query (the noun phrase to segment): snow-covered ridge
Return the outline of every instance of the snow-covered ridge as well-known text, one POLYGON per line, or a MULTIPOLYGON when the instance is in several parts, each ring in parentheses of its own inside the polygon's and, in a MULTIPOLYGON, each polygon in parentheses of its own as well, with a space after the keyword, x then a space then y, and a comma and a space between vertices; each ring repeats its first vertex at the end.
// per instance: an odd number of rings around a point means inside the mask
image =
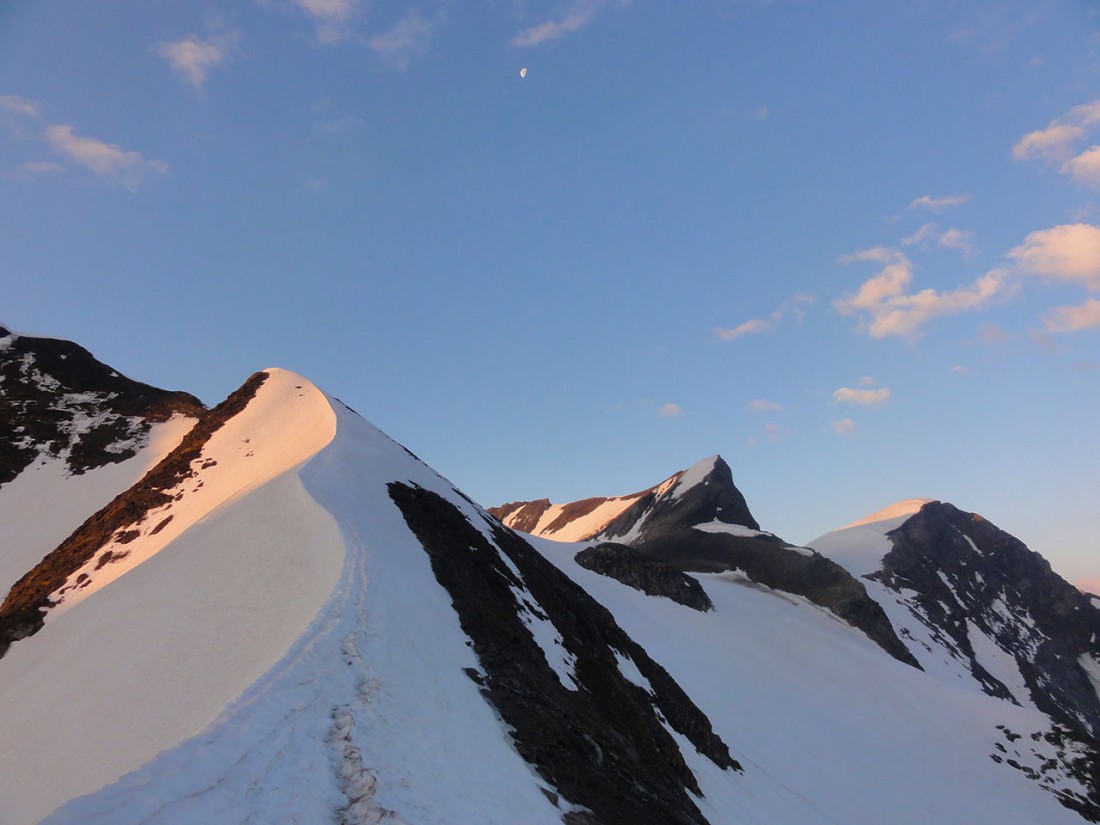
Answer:
POLYGON ((863 577, 880 569, 882 559, 892 546, 887 534, 902 525, 933 499, 913 498, 899 501, 811 541, 806 545, 844 567, 854 576, 863 577))
POLYGON ((49 598, 55 605, 47 616, 51 620, 153 556, 206 516, 307 460, 330 442, 335 432, 335 415, 324 394, 304 378, 279 368, 264 371, 268 376, 246 408, 219 428, 202 448, 201 456, 192 462, 192 474, 164 493, 172 500, 144 514, 140 521, 115 534, 87 563, 72 572, 65 583, 49 598))
POLYGON ((0 693, 7 707, 20 709, 0 717, 0 742, 34 743, 34 747, 0 750, 0 822, 35 822, 71 797, 92 792, 199 732, 282 657, 311 622, 331 592, 343 564, 344 546, 334 519, 307 495, 298 476, 302 465, 333 440, 336 417, 326 397, 309 382, 282 370, 272 370, 251 403, 210 438, 195 474, 174 491, 170 522, 158 532, 166 513, 152 513, 136 528, 140 534, 118 549, 127 554, 99 568, 86 565, 87 587, 70 590, 39 633, 13 645, 0 663, 0 693))
MULTIPOLYGON (((887 522, 891 522, 909 517, 920 511, 924 505, 933 501, 935 499, 921 498, 911 498, 896 502, 875 512, 841 527, 840 529, 846 529, 859 526, 887 522)), ((880 528, 884 532, 888 532, 890 528, 880 528)))
MULTIPOLYGON (((644 493, 639 493, 634 495, 606 499, 599 503, 590 511, 570 520, 569 505, 552 504, 540 518, 531 534, 566 542, 582 541, 600 532, 612 521, 640 499, 644 493)), ((505 526, 511 526, 506 518, 505 526)))

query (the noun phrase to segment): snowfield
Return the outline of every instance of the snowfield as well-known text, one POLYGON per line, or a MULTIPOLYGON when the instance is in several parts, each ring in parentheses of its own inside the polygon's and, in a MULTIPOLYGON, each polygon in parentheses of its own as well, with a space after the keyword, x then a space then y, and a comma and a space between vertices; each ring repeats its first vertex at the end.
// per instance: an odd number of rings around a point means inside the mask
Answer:
MULTIPOLYGON (((151 513, 125 560, 90 572, 95 583, 54 611, 40 633, 14 644, 0 665, 0 823, 68 825, 323 822, 416 825, 559 825, 574 807, 521 759, 503 721, 472 679, 482 668, 425 551, 387 490, 391 481, 416 485, 445 498, 492 542, 484 512, 444 479, 367 422, 295 374, 274 370, 250 403, 207 442, 198 474, 181 485, 168 528, 150 531, 163 513, 151 513)), ((1050 728, 1048 718, 903 665, 830 613, 802 599, 726 574, 699 577, 716 609, 704 614, 582 568, 572 558, 585 545, 530 538, 536 549, 610 611, 621 627, 667 670, 707 716, 745 771, 720 770, 677 733, 672 734, 705 795, 695 802, 712 824, 995 822, 1002 825, 1082 821, 1020 772, 991 758, 1000 743, 1023 764, 1041 763, 1043 749, 1027 736, 1050 728)), ((554 623, 542 616, 513 564, 517 601, 530 604, 523 621, 563 685, 576 690, 573 662, 554 623)), ((653 691, 631 657, 619 652, 618 669, 632 683, 653 691)), ((880 552, 882 524, 866 534, 865 556, 880 552)), ((73 491, 72 513, 88 504, 73 491)))

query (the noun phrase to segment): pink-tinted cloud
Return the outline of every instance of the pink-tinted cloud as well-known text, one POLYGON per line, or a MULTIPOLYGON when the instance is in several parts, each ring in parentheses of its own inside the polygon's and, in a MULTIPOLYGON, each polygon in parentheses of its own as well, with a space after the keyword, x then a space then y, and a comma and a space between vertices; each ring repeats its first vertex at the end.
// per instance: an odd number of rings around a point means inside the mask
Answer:
POLYGON ((603 4, 600 0, 576 0, 559 18, 546 20, 522 30, 512 38, 511 45, 518 47, 530 47, 556 39, 581 29, 589 24, 603 4))
POLYGON ((852 419, 848 418, 841 419, 835 420, 832 423, 833 430, 839 435, 849 435, 855 432, 856 426, 852 419))
POLYGON ((1100 300, 1092 299, 1081 305, 1058 307, 1046 313, 1043 317, 1044 328, 1049 332, 1056 333, 1065 333, 1100 327, 1100 300))
POLYGON ((814 296, 801 292, 796 294, 782 304, 765 318, 748 320, 732 328, 715 328, 714 333, 720 340, 731 341, 746 335, 762 333, 773 330, 788 316, 794 317, 797 322, 801 322, 805 313, 804 307, 815 302, 814 296))
POLYGON ((909 204, 909 209, 922 209, 938 213, 945 211, 947 209, 963 204, 969 200, 969 194, 959 194, 936 197, 925 195, 916 199, 909 204))
POLYGON ((763 399, 750 400, 745 406, 745 409, 752 412, 781 412, 784 408, 781 404, 763 399))
POLYGON ((1021 245, 1011 250, 1007 255, 1014 260, 1021 271, 1049 280, 1081 283, 1090 291, 1100 291, 1100 228, 1087 224, 1079 223, 1059 226, 1031 233, 1021 245))
POLYGON ((1035 159, 1050 162, 1063 162, 1072 155, 1072 146, 1100 121, 1100 100, 1078 106, 1061 118, 1053 120, 1044 128, 1029 133, 1019 140, 1013 149, 1013 157, 1018 160, 1028 160, 1035 159))
POLYGON ((46 127, 45 140, 59 155, 86 168, 99 177, 119 179, 127 188, 136 188, 142 179, 150 175, 161 175, 169 172, 169 165, 164 161, 146 159, 141 153, 123 148, 94 138, 78 135, 70 124, 57 124, 46 127))
POLYGON ((838 298, 833 305, 842 315, 861 315, 861 327, 873 337, 879 338, 891 336, 915 337, 925 323, 935 318, 980 308, 1011 291, 1006 270, 992 270, 969 284, 947 292, 925 289, 915 293, 909 292, 915 270, 908 257, 899 250, 879 247, 855 253, 841 260, 846 263, 869 261, 882 264, 880 271, 863 283, 854 295, 838 298))
POLYGON ((396 24, 386 31, 369 39, 366 44, 379 58, 384 64, 396 68, 406 68, 412 60, 427 51, 434 25, 425 19, 414 9, 400 19, 396 24))
POLYGON ((178 41, 160 44, 159 52, 169 63, 173 71, 197 90, 202 90, 212 69, 224 62, 232 46, 238 40, 238 33, 232 31, 205 39, 189 36, 178 41))
POLYGON ((880 406, 886 403, 891 396, 891 390, 885 387, 874 389, 856 389, 848 387, 841 387, 834 391, 833 398, 837 403, 850 403, 865 406, 880 406))

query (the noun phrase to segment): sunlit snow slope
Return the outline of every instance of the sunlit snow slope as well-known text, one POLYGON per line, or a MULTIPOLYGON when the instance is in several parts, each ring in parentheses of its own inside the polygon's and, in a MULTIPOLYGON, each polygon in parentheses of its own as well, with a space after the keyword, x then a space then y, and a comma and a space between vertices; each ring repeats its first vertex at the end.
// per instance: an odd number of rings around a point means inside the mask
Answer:
POLYGON ((344 549, 335 520, 305 492, 296 469, 333 439, 336 418, 325 396, 304 379, 273 369, 242 413, 229 420, 204 446, 194 474, 169 494, 172 500, 134 527, 141 534, 121 544, 113 540, 69 578, 90 583, 65 595, 40 632, 13 645, 0 663, 0 822, 34 822, 74 796, 93 792, 202 730, 282 657, 314 618, 339 577, 344 549), (108 551, 122 558, 96 566, 108 551), (154 530, 171 512, 172 520, 158 532, 154 530))

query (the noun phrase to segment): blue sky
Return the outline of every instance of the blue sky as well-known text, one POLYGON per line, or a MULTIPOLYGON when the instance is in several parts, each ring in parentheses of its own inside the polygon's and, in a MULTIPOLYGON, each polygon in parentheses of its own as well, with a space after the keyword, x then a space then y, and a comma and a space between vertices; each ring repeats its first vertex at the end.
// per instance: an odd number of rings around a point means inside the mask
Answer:
POLYGON ((1092 2, 708 2, 677 4, 599 0, 388 3, 338 0, 166 4, 135 0, 12 0, 0 9, 0 320, 19 331, 74 339, 132 377, 218 401, 256 369, 278 365, 304 374, 398 439, 485 505, 545 496, 557 501, 636 491, 709 454, 722 453, 763 527, 799 543, 904 497, 935 497, 981 513, 1046 555, 1065 577, 1100 588, 1097 503, 1100 473, 1100 18, 1092 2))

